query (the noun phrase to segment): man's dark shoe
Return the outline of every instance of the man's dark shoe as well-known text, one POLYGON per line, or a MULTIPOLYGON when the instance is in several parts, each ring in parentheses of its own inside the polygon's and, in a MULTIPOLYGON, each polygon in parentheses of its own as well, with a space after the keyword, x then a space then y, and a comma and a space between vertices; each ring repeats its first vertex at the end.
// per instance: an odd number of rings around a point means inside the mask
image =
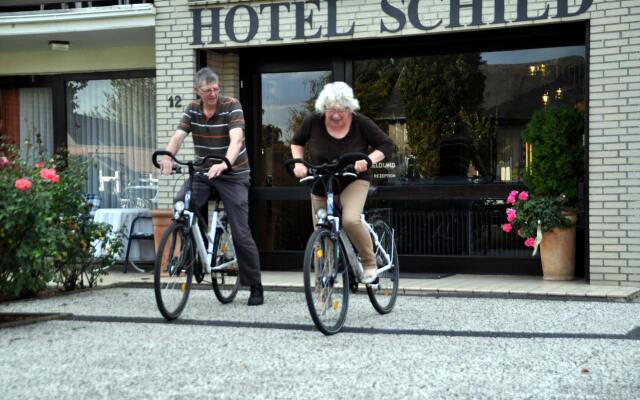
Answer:
POLYGON ((249 306, 253 306, 262 305, 264 302, 263 292, 263 288, 261 284, 259 284, 250 287, 250 296, 248 300, 248 304, 249 306))

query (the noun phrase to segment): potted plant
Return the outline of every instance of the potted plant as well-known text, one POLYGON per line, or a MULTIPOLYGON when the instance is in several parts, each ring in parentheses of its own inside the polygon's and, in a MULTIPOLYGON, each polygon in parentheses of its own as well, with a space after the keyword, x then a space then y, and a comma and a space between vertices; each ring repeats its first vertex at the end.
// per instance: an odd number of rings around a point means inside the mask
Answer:
POLYGON ((534 248, 534 256, 540 244, 543 278, 547 280, 569 280, 575 277, 575 226, 577 219, 578 184, 584 174, 584 148, 583 144, 584 124, 584 117, 581 112, 568 106, 536 111, 523 133, 523 138, 527 146, 528 165, 525 169, 523 180, 530 192, 512 191, 507 199, 507 224, 503 225, 503 231, 518 231, 525 240, 525 244, 534 248))

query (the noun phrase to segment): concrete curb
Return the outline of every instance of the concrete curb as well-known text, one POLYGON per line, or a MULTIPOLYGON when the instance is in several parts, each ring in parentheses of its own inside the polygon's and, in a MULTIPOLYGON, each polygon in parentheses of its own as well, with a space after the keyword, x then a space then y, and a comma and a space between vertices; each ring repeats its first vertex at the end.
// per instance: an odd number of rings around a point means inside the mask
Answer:
POLYGON ((69 313, 0 313, 0 329, 22 326, 45 321, 63 319, 73 315, 69 313), (2 322, 6 319, 6 322, 2 322))

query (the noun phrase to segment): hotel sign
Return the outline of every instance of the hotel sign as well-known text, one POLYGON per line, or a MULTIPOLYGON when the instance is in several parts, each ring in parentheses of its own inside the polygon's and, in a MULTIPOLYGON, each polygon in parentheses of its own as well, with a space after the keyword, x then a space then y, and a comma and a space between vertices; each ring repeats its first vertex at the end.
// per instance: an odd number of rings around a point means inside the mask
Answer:
MULTIPOLYGON (((341 5, 351 5, 350 2, 334 0, 307 0, 305 1, 286 1, 252 5, 245 3, 233 5, 194 5, 191 11, 193 23, 193 29, 191 45, 198 46, 222 44, 228 41, 236 43, 247 43, 255 38, 260 28, 269 30, 267 41, 296 40, 305 40, 323 38, 353 37, 358 27, 355 22, 341 18, 341 5), (282 33, 280 22, 284 16, 289 20, 293 17, 295 29, 282 33), (205 35, 208 41, 202 40, 205 35)), ((594 0, 578 0, 579 4, 569 7, 568 0, 555 0, 547 1, 543 10, 532 12, 528 8, 530 0, 516 0, 515 9, 515 19, 508 22, 505 18, 505 0, 491 0, 493 11, 488 14, 482 0, 440 0, 444 3, 449 2, 448 19, 439 18, 435 11, 430 19, 427 1, 417 0, 380 0, 379 34, 400 33, 407 29, 414 29, 420 31, 429 31, 439 27, 450 28, 499 24, 510 22, 524 22, 577 16, 587 11, 594 0), (461 22, 460 13, 462 9, 470 10, 471 20, 467 25, 461 22), (550 13, 550 4, 556 5, 555 14, 550 13)), ((541 0, 535 0, 536 4, 541 0)))

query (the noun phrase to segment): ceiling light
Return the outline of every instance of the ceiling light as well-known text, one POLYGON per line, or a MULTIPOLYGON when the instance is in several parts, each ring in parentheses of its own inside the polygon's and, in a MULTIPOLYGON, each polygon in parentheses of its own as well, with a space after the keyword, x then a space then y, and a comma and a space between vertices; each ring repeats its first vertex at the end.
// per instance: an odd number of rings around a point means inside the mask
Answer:
POLYGON ((49 46, 51 50, 56 51, 68 51, 69 49, 69 42, 67 41, 49 41, 49 46))

